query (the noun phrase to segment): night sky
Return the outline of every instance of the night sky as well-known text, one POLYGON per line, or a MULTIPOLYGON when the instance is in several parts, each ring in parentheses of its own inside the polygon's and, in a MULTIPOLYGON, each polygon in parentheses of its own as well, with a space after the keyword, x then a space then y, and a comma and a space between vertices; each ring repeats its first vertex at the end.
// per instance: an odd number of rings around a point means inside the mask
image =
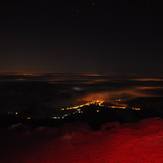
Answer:
POLYGON ((81 72, 88 73, 99 73, 111 75, 129 75, 133 74, 140 75, 162 75, 163 71, 163 50, 162 46, 163 42, 163 38, 162 5, 155 1, 145 0, 86 0, 56 0, 50 1, 46 0, 34 1, 30 0, 12 1, 13 2, 7 1, 0 2, 0 72, 52 72, 75 73, 81 72))

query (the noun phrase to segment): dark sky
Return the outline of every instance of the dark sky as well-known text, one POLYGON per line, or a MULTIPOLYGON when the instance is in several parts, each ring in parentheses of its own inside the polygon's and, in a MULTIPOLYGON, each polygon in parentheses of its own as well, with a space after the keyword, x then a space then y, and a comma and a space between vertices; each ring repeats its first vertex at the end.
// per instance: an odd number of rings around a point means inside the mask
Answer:
POLYGON ((37 72, 66 72, 70 73, 77 72, 86 72, 114 74, 122 75, 127 74, 136 74, 161 75, 163 72, 163 47, 162 49, 163 40, 162 5, 156 1, 144 0, 72 0, 55 0, 51 1, 45 0, 36 1, 30 0, 13 1, 11 2, 6 0, 0 3, 0 71, 37 72))

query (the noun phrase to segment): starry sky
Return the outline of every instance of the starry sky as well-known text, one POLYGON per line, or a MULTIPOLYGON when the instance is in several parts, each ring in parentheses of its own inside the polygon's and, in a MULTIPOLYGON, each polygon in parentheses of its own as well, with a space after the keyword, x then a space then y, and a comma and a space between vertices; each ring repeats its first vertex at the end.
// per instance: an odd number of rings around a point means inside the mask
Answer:
POLYGON ((132 74, 141 75, 163 75, 163 54, 162 56, 163 48, 163 32, 162 11, 161 4, 153 0, 94 0, 55 0, 51 1, 47 0, 31 1, 33 0, 9 1, 7 0, 0 3, 0 72, 51 72, 74 73, 78 73, 82 72, 87 73, 98 73, 112 75, 128 75, 132 74))

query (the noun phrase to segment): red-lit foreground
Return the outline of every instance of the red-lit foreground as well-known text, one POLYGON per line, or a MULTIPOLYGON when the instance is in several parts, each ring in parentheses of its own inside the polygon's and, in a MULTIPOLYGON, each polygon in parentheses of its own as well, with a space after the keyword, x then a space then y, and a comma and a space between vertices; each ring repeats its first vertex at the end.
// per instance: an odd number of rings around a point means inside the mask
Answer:
POLYGON ((66 126, 58 131, 54 129, 38 129, 30 133, 22 134, 17 135, 1 134, 1 142, 0 150, 1 148, 0 161, 2 163, 68 163, 163 163, 163 120, 157 119, 152 119, 150 120, 145 120, 139 123, 135 124, 130 124, 120 125, 115 123, 106 125, 105 126, 102 131, 95 132, 90 130, 86 127, 80 126, 82 125, 76 127, 66 126))

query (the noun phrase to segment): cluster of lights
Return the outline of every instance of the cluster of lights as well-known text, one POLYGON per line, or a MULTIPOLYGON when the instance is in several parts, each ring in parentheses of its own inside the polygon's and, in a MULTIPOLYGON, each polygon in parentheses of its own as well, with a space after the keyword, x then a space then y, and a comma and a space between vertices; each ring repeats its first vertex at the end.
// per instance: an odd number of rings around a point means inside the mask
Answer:
POLYGON ((28 120, 31 120, 33 118, 31 117, 27 114, 26 113, 12 112, 8 112, 8 115, 15 115, 16 116, 24 119, 24 118, 28 120))
POLYGON ((114 105, 116 106, 112 105, 114 106, 109 106, 110 108, 115 109, 123 109, 123 110, 127 109, 127 104, 126 106, 122 106, 114 105))
MULTIPOLYGON (((100 107, 104 107, 105 105, 104 106, 104 101, 102 100, 97 100, 89 102, 88 102, 84 104, 79 105, 65 108, 60 109, 63 111, 65 111, 74 110, 73 115, 78 114, 83 114, 82 108, 88 106, 86 107, 93 105, 100 107)), ((124 110, 129 108, 127 104, 124 103, 123 104, 121 99, 117 99, 111 104, 113 105, 109 105, 106 107, 113 109, 122 109, 124 110)), ((60 116, 55 116, 51 117, 52 119, 59 120, 64 119, 69 116, 70 116, 70 113, 65 113, 64 115, 60 116)), ((17 116, 19 116, 23 118, 23 117, 27 119, 27 120, 31 120, 32 118, 27 114, 16 112, 14 114, 17 116)), ((135 107, 131 107, 132 110, 139 111, 141 110, 141 108, 137 106, 133 106, 135 107)), ((99 113, 100 113, 100 109, 97 109, 96 112, 99 113)), ((12 112, 8 112, 8 114, 12 114, 12 112)))
POLYGON ((142 109, 139 107, 132 107, 132 110, 139 111, 142 109))
POLYGON ((55 116, 51 118, 57 120, 64 119, 66 119, 64 118, 69 116, 69 114, 64 114, 64 115, 60 117, 61 116, 55 116))
MULTIPOLYGON (((97 100, 89 102, 88 103, 76 106, 74 106, 60 109, 64 111, 64 110, 68 111, 66 110, 77 110, 77 113, 82 113, 81 108, 85 107, 86 106, 94 105, 102 107, 100 106, 104 106, 104 101, 100 100, 97 100)), ((109 105, 108 108, 117 109, 121 109, 125 110, 125 109, 129 108, 127 104, 123 103, 120 103, 123 101, 120 99, 118 99, 114 101, 115 104, 113 105, 109 105)), ((131 107, 131 109, 136 111, 140 111, 142 109, 139 107, 131 107)), ((101 111, 99 110, 95 111, 98 113, 101 111)))
MULTIPOLYGON (((123 109, 124 110, 129 108, 128 104, 125 102, 123 101, 125 100, 120 99, 119 97, 117 100, 116 98, 113 102, 114 105, 113 105, 108 106, 113 109, 123 109)), ((140 107, 134 106, 135 107, 131 107, 131 110, 139 111, 142 109, 140 107)))
MULTIPOLYGON (((63 111, 75 110, 76 111, 72 113, 73 115, 78 114, 83 114, 83 111, 81 109, 86 106, 94 105, 99 106, 105 106, 103 105, 104 101, 100 100, 96 100, 94 101, 93 101, 83 104, 75 106, 64 108, 60 109, 63 111)), ((62 116, 56 116, 52 117, 52 119, 59 120, 64 119, 69 116, 69 114, 65 114, 62 116)), ((101 112, 99 111, 101 110, 97 110, 97 113, 101 112)))
MULTIPOLYGON (((109 106, 110 108, 115 109, 123 109, 124 110, 128 108, 127 104, 125 107, 125 105, 123 106, 124 105, 120 106, 114 105, 116 106, 109 106)), ((136 111, 140 111, 142 109, 139 107, 131 107, 131 109, 136 111)))
POLYGON ((63 110, 76 110, 80 111, 80 108, 82 108, 86 106, 94 105, 99 106, 103 106, 104 101, 100 100, 97 100, 89 102, 88 103, 76 106, 69 107, 60 109, 63 110))

